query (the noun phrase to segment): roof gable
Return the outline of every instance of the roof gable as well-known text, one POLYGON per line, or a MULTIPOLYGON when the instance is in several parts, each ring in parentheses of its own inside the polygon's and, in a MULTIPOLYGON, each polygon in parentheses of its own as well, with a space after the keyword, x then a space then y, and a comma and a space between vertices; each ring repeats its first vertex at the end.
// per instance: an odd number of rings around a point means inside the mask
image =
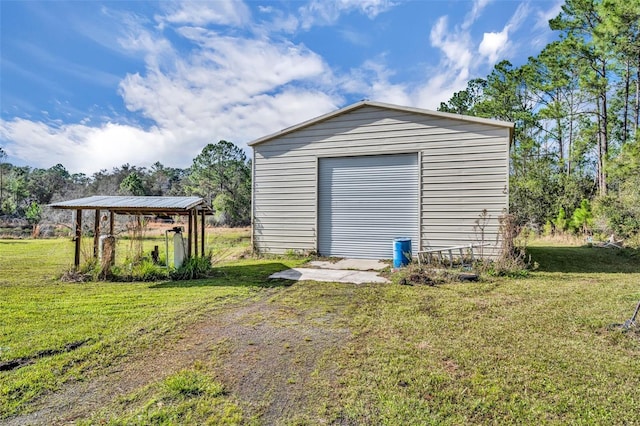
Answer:
POLYGON ((308 127, 354 111, 368 106, 395 111, 405 112, 428 116, 488 125, 491 126, 510 129, 510 135, 513 131, 514 123, 503 121, 450 113, 429 110, 425 109, 410 107, 365 100, 353 104, 340 109, 306 121, 260 138, 248 143, 249 146, 254 146, 308 127))

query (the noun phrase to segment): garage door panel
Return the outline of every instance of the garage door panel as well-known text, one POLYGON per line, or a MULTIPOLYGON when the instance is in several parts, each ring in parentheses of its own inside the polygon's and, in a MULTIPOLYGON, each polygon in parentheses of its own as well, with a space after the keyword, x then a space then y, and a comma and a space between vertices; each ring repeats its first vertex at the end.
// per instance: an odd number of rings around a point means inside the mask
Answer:
POLYGON ((370 258, 391 258, 393 254, 393 239, 399 237, 408 237, 412 239, 412 249, 417 252, 418 240, 418 179, 419 179, 417 154, 402 154, 398 155, 363 156, 357 157, 323 158, 319 160, 318 207, 318 247, 320 254, 328 256, 370 258))

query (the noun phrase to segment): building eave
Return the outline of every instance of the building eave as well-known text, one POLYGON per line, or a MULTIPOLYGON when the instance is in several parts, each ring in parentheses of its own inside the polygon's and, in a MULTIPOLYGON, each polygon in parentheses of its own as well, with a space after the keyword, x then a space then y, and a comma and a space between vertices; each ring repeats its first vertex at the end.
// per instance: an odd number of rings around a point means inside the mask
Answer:
POLYGON ((512 139, 514 123, 510 122, 465 115, 436 111, 413 107, 408 107, 373 101, 363 100, 332 112, 322 115, 249 142, 248 145, 252 147, 269 141, 322 122, 367 106, 402 112, 406 112, 435 117, 467 122, 482 124, 509 129, 510 139, 512 139))

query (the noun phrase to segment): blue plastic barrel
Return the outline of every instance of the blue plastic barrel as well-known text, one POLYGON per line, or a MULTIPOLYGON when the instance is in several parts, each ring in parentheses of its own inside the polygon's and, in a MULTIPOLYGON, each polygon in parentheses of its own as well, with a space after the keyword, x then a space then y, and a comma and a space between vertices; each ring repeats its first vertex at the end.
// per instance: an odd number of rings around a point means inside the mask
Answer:
POLYGON ((399 268, 407 265, 410 263, 412 256, 411 239, 407 238, 395 238, 393 244, 394 248, 393 253, 393 268, 399 268))

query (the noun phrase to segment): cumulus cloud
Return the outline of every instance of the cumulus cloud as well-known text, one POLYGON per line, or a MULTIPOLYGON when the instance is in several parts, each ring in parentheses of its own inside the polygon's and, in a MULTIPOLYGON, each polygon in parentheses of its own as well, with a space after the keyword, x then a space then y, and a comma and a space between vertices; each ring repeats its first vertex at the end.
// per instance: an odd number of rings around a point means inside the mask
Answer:
POLYGON ((480 44, 478 49, 479 53, 488 59, 490 63, 495 63, 501 56, 508 44, 509 38, 508 36, 509 32, 509 28, 505 28, 500 32, 494 32, 484 33, 482 42, 480 44))
MULTIPOLYGON (((143 60, 143 67, 121 77, 117 91, 130 114, 125 120, 115 114, 100 121, 88 120, 70 124, 57 121, 34 121, 24 117, 0 120, 0 138, 10 156, 42 168, 62 163, 71 171, 89 173, 127 163, 148 167, 158 160, 173 167, 187 167, 205 144, 222 139, 231 140, 243 146, 251 140, 328 112, 344 105, 345 96, 434 109, 478 74, 483 63, 496 60, 511 49, 510 36, 520 25, 528 10, 522 5, 500 31, 486 33, 481 42, 472 38, 470 28, 489 4, 489 0, 476 0, 458 23, 445 16, 438 18, 430 31, 428 42, 440 52, 432 64, 423 66, 421 78, 399 82, 395 71, 382 53, 345 72, 336 71, 322 56, 300 43, 295 43, 282 36, 315 25, 328 25, 337 21, 341 14, 355 12, 374 18, 395 5, 388 0, 312 0, 293 14, 273 6, 256 8, 257 20, 243 3, 230 1, 163 4, 166 13, 150 21, 134 16, 117 18, 121 26, 116 29, 118 50, 143 60)), ((342 36, 354 43, 366 43, 367 39, 343 29, 342 36)))
POLYGON ((524 20, 529 13, 530 9, 528 3, 521 3, 518 7, 508 22, 500 32, 485 32, 481 43, 478 48, 478 52, 492 64, 505 57, 511 47, 510 34, 518 30, 524 20))
MULTIPOLYGON (((55 126, 18 118, 11 121, 0 121, 0 133, 4 139, 14 141, 6 146, 11 156, 27 160, 30 164, 39 164, 46 167, 59 163, 64 164, 69 170, 90 173, 99 169, 108 168, 130 162, 132 158, 139 158, 151 164, 149 152, 164 152, 171 149, 172 135, 155 127, 146 131, 135 127, 110 123, 95 127, 77 124, 55 126)), ((180 152, 176 149, 173 154, 180 152)))
POLYGON ((126 163, 147 166, 161 159, 173 166, 186 167, 206 143, 224 139, 243 144, 253 139, 336 109, 343 99, 334 93, 329 80, 333 78, 331 70, 321 57, 305 47, 285 40, 275 41, 265 38, 236 37, 225 35, 195 25, 174 27, 175 33, 191 46, 187 53, 178 55, 171 42, 159 32, 144 26, 129 25, 120 40, 122 47, 144 55, 145 71, 126 75, 119 84, 119 92, 127 109, 147 119, 150 125, 146 127, 130 123, 107 122, 101 125, 46 123, 19 118, 0 121, 0 135, 10 156, 22 159, 29 164, 45 167, 61 162, 70 170, 88 173, 126 163))

